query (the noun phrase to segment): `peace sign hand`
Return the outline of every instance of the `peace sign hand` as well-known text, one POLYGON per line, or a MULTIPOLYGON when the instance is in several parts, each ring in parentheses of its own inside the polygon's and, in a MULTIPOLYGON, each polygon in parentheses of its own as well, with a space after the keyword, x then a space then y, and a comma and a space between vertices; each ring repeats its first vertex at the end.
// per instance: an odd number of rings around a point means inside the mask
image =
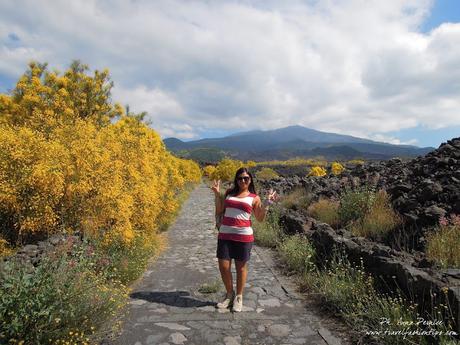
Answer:
POLYGON ((270 205, 278 200, 278 196, 276 192, 272 189, 270 189, 267 194, 267 197, 265 202, 267 206, 270 205))
POLYGON ((220 180, 214 180, 212 185, 211 188, 215 195, 220 195, 220 180))

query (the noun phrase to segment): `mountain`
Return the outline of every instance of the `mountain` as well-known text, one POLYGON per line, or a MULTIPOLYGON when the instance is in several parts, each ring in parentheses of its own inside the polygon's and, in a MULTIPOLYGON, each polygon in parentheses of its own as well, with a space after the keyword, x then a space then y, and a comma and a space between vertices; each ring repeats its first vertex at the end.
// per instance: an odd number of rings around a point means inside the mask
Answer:
POLYGON ((265 131, 257 130, 237 133, 221 138, 210 138, 184 142, 176 138, 168 138, 163 140, 168 149, 184 157, 193 158, 204 161, 214 162, 218 156, 229 156, 235 159, 261 161, 278 159, 283 160, 296 157, 313 157, 322 156, 328 160, 340 159, 345 160, 360 158, 361 159, 389 159, 395 157, 414 157, 426 154, 434 149, 430 147, 421 148, 408 145, 394 145, 351 136, 319 131, 300 126, 291 126, 283 128, 265 131), (199 157, 195 157, 194 152, 199 152, 199 157))

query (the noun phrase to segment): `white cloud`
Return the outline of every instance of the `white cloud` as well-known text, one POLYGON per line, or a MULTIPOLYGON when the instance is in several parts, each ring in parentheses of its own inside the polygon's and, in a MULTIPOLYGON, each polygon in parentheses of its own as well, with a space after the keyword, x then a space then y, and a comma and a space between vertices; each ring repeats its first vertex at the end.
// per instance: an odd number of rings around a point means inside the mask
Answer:
POLYGON ((174 125, 162 125, 157 129, 162 136, 165 137, 175 137, 181 139, 191 139, 196 138, 196 133, 190 125, 186 124, 178 124, 174 125))
POLYGON ((188 119, 185 115, 184 109, 174 97, 166 92, 157 88, 153 89, 149 89, 144 86, 139 86, 131 89, 124 89, 120 87, 115 87, 112 91, 112 98, 120 102, 124 105, 129 105, 130 112, 139 113, 143 111, 147 112, 146 120, 155 129, 159 132, 162 137, 170 137, 172 136, 183 139, 197 138, 197 134, 189 124, 185 123, 188 119))
POLYGON ((174 120, 179 120, 184 119, 184 110, 177 100, 171 95, 157 88, 149 89, 143 85, 133 88, 125 89, 121 87, 115 87, 112 91, 112 98, 126 105, 130 105, 131 110, 134 112, 139 112, 144 111, 148 112, 149 118, 154 121, 159 120, 163 120, 167 118, 174 120))
POLYGON ((374 134, 376 135, 372 135, 369 139, 371 139, 375 141, 388 143, 398 145, 417 145, 419 140, 415 139, 411 139, 407 141, 401 141, 400 139, 390 136, 388 136, 380 134, 374 134))
POLYGON ((31 58, 32 55, 37 59, 43 61, 46 55, 42 53, 33 48, 29 47, 17 47, 11 48, 4 46, 0 47, 0 48, 0 74, 11 77, 16 77, 22 74, 31 58))
POLYGON ((202 128, 233 131, 259 128, 266 129, 295 124, 301 124, 312 128, 391 141, 399 140, 384 133, 419 126, 437 128, 459 125, 460 93, 460 24, 444 24, 428 33, 420 33, 418 29, 432 6, 432 0, 406 0, 244 1, 121 1, 41 1, 25 0, 0 4, 0 74, 18 74, 18 67, 24 64, 27 57, 47 60, 51 67, 62 68, 78 57, 93 68, 109 67, 115 82, 114 99, 129 104, 134 111, 148 111, 154 127, 164 136, 180 135, 184 138, 198 137, 202 128), (15 33, 20 40, 16 47, 8 47, 9 33, 15 33), (184 123, 191 128, 180 129, 184 123))

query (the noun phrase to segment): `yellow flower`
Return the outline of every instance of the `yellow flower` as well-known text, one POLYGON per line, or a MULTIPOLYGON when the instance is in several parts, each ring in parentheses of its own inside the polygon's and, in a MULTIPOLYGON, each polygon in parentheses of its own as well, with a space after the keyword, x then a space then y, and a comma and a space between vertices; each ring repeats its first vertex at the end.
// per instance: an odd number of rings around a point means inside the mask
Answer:
POLYGON ((323 167, 317 166, 313 166, 315 167, 312 167, 308 175, 306 176, 318 176, 316 177, 324 176, 328 173, 326 171, 323 167))

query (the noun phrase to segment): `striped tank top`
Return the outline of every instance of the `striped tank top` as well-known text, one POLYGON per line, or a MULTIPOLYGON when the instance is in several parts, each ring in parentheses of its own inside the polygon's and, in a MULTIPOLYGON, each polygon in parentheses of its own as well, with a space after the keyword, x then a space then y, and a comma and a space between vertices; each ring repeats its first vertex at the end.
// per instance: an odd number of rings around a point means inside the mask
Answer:
POLYGON ((257 194, 250 193, 248 196, 240 198, 233 196, 227 196, 224 202, 225 211, 220 228, 219 229, 218 239, 238 241, 239 242, 254 242, 253 230, 251 224, 251 217, 253 201, 257 194))

